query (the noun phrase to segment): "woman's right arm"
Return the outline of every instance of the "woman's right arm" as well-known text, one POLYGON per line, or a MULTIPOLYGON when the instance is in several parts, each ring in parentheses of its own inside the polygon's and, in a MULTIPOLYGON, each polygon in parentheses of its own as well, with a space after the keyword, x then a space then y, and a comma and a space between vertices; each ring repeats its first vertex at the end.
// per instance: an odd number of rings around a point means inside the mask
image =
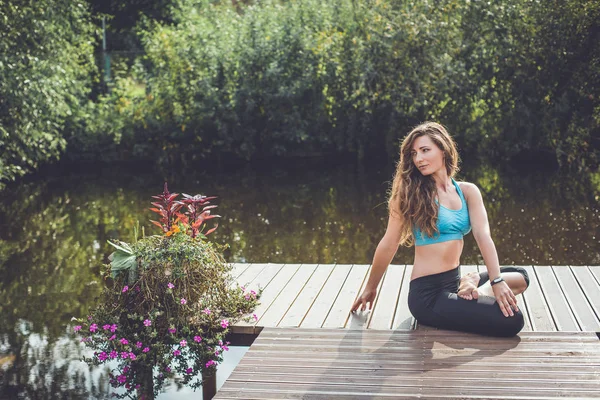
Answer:
POLYGON ((377 287, 385 271, 392 260, 399 246, 400 236, 401 221, 397 213, 390 213, 386 233, 377 246, 368 280, 363 292, 357 299, 351 308, 351 312, 355 311, 360 307, 363 312, 366 308, 368 302, 371 311, 377 292, 377 287))

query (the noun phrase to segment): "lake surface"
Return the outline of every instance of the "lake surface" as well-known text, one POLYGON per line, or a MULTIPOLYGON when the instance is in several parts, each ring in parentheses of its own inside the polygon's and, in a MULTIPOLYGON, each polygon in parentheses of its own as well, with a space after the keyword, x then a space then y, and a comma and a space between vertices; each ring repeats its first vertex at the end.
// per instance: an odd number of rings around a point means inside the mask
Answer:
MULTIPOLYGON (((68 327, 72 316, 85 316, 100 291, 99 270, 111 251, 107 239, 132 240, 138 220, 147 235, 160 233, 148 222, 155 216, 149 211, 151 196, 160 193, 165 178, 172 192, 218 196, 219 227, 209 240, 230 245, 225 255, 230 262, 317 263, 370 263, 375 249, 385 230, 387 219, 386 196, 394 166, 364 168, 355 164, 315 163, 306 161, 300 165, 248 167, 226 172, 176 174, 169 172, 154 173, 122 167, 92 169, 80 166, 67 166, 53 173, 46 173, 11 186, 0 195, 0 386, 0 398, 49 398, 56 393, 67 398, 106 398, 108 393, 106 373, 101 370, 90 370, 78 361, 83 351, 68 327)), ((530 166, 514 167, 510 170, 479 165, 463 167, 458 179, 476 183, 482 192, 501 265, 600 265, 600 174, 553 172, 530 166)), ((461 262, 465 264, 483 264, 473 236, 468 235, 461 262)), ((401 247, 393 263, 412 263, 413 249, 401 247)), ((174 383, 161 398, 177 398, 178 388, 174 383)), ((235 356, 231 356, 230 366, 236 363, 235 356)))

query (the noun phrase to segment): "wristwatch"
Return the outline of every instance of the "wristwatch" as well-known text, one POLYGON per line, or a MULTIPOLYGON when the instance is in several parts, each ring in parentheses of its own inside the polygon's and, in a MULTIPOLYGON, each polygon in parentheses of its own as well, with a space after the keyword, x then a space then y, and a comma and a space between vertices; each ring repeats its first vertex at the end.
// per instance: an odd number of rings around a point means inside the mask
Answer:
POLYGON ((504 281, 504 279, 500 276, 490 281, 490 285, 492 286, 496 284, 504 281))

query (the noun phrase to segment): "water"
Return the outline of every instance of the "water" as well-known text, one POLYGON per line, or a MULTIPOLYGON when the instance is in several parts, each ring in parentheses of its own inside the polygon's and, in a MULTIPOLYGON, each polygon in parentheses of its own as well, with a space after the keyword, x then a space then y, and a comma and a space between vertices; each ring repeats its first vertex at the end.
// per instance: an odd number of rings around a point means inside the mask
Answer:
MULTIPOLYGON (((148 234, 158 233, 147 220, 154 218, 148 210, 151 195, 160 193, 165 175, 172 191, 219 196, 217 212, 222 218, 211 240, 230 245, 225 255, 230 262, 318 263, 370 263, 387 222, 386 195, 394 166, 366 168, 355 165, 306 164, 283 167, 270 166, 217 173, 157 174, 138 169, 112 168, 95 169, 71 167, 58 173, 49 173, 12 186, 0 196, 0 263, 2 283, 0 287, 0 398, 49 398, 56 393, 65 398, 107 397, 107 379, 104 370, 91 370, 79 361, 83 351, 67 326, 72 316, 85 316, 100 290, 100 266, 112 250, 106 243, 107 239, 131 240, 137 220, 148 234)), ((475 182, 482 192, 501 265, 600 265, 600 174, 569 174, 514 167, 511 171, 480 165, 464 167, 459 179, 475 182)), ((473 236, 469 235, 465 241, 462 264, 483 264, 473 236)), ((221 367, 220 384, 245 350, 237 347, 221 367)), ((160 398, 198 397, 199 393, 180 391, 173 383, 160 398)), ((393 263, 411 263, 413 249, 400 248, 393 263)))

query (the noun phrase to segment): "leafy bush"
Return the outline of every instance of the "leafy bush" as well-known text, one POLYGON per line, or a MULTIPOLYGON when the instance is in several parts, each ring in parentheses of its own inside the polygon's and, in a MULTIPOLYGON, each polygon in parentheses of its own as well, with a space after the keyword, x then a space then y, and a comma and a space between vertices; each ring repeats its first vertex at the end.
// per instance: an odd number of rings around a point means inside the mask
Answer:
POLYGON ((118 359, 119 369, 110 373, 112 387, 123 387, 127 390, 119 396, 123 398, 134 393, 150 398, 160 392, 165 380, 177 373, 183 376, 181 383, 196 388, 202 384, 202 379, 214 373, 229 343, 223 341, 230 325, 241 319, 250 320, 249 314, 256 306, 260 294, 235 285, 229 274, 231 268, 222 257, 222 246, 205 241, 204 222, 210 218, 210 198, 202 196, 188 196, 181 202, 175 200, 178 194, 168 192, 166 183, 164 193, 156 197, 154 212, 161 214, 161 221, 157 222, 164 234, 146 237, 131 244, 120 242, 112 243, 117 250, 111 255, 112 259, 105 276, 111 278, 97 306, 86 320, 73 328, 83 336, 82 341, 95 350, 94 357, 83 359, 92 366, 118 359), (183 207, 188 208, 185 214, 177 212, 183 207))

